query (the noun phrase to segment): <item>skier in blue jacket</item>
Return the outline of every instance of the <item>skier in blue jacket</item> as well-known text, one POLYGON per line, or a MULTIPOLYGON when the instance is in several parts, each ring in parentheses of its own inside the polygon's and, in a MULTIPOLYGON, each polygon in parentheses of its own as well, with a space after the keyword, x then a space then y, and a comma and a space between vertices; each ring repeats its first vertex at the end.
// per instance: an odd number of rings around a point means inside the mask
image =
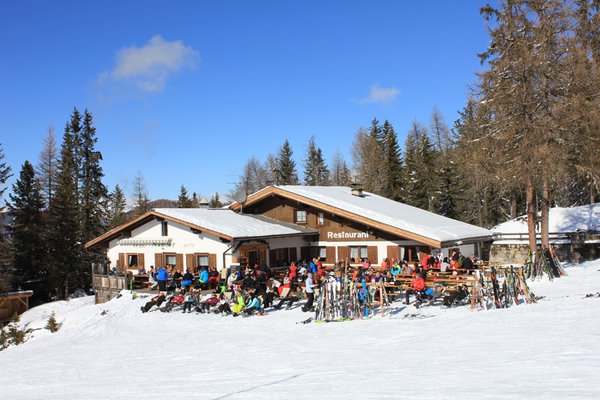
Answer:
POLYGON ((158 271, 157 274, 157 279, 158 283, 159 291, 163 292, 166 291, 166 283, 169 277, 169 274, 163 265, 158 271))
POLYGON ((208 287, 207 286, 209 279, 209 275, 208 271, 206 267, 203 267, 199 275, 199 282, 200 286, 204 289, 208 287))

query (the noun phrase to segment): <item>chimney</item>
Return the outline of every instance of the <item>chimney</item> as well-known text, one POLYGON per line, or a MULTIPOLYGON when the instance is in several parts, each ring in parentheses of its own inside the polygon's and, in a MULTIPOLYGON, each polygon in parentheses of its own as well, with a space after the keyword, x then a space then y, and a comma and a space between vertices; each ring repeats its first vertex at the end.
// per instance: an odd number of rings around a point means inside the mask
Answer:
POLYGON ((351 194, 358 197, 363 197, 363 191, 362 186, 358 183, 352 183, 351 186, 351 194))

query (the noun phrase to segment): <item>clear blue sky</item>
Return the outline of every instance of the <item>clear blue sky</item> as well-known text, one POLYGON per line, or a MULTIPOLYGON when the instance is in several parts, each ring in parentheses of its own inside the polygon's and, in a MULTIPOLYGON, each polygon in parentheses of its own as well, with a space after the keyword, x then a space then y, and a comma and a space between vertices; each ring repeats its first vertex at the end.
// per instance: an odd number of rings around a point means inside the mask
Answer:
POLYGON ((92 111, 109 191, 118 183, 130 197, 135 175, 142 171, 151 199, 177 198, 181 184, 203 196, 231 191, 247 159, 254 156, 263 162, 269 153, 275 154, 286 138, 290 141, 300 174, 308 139, 314 134, 329 163, 339 149, 351 163, 351 145, 358 127, 367 127, 373 118, 391 121, 402 143, 413 119, 428 125, 433 106, 439 108, 450 126, 465 103, 469 85, 475 81, 475 73, 481 69, 477 54, 485 50, 488 40, 485 24, 478 11, 485 1, 240 1, 22 1, 4 2, 0 18, 0 141, 7 161, 16 177, 26 159, 37 165, 48 125, 54 126, 59 145, 72 108, 92 111))

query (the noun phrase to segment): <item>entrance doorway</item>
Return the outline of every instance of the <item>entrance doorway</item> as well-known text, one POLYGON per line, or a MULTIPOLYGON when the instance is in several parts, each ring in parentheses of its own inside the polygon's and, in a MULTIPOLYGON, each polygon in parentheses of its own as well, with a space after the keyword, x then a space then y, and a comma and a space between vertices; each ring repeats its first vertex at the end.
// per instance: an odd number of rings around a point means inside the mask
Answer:
POLYGON ((252 250, 248 252, 248 266, 253 267, 257 264, 260 259, 259 254, 259 252, 255 250, 252 250))

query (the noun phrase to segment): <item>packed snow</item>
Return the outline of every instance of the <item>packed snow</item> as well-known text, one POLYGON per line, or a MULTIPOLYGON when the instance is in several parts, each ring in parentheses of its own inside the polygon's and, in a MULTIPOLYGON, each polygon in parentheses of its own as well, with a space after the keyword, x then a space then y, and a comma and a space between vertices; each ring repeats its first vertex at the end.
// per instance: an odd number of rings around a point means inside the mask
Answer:
POLYGON ((266 316, 237 318, 203 314, 153 311, 143 314, 139 309, 149 298, 135 298, 128 291, 108 303, 95 305, 91 296, 35 307, 21 316, 23 328, 43 328, 53 311, 63 327, 55 334, 43 329, 33 331, 26 343, 0 352, 0 396, 3 400, 22 399, 162 399, 181 398, 204 399, 345 399, 349 398, 434 399, 600 399, 600 297, 585 295, 600 292, 600 260, 566 268, 569 275, 550 282, 546 278, 529 283, 532 291, 543 298, 535 304, 522 304, 506 309, 475 311, 464 306, 450 309, 428 306, 419 309, 394 302, 383 317, 345 322, 297 324, 309 316, 297 307, 291 310, 268 311, 266 316))

